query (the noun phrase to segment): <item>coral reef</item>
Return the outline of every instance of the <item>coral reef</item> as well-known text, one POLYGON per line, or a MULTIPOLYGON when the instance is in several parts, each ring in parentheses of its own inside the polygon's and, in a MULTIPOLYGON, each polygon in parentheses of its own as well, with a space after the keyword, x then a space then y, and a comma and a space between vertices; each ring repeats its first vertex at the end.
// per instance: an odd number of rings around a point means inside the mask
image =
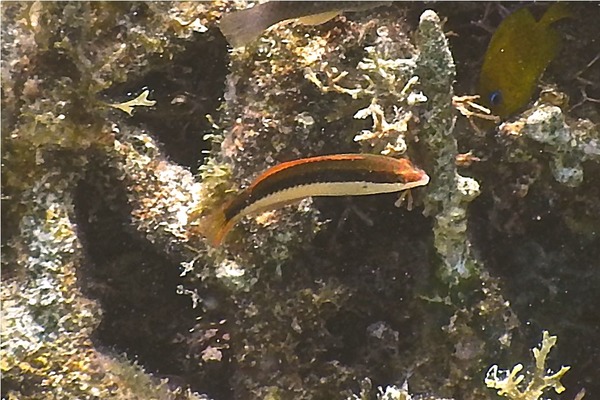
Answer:
POLYGON ((485 379, 485 383, 489 388, 496 389, 499 395, 506 397, 513 400, 538 400, 547 389, 553 389, 557 393, 562 393, 565 389, 560 380, 571 367, 565 366, 561 367, 555 374, 547 370, 546 363, 548 354, 557 341, 556 336, 550 336, 548 332, 544 331, 540 348, 533 348, 533 353, 535 361, 535 368, 529 382, 523 387, 525 376, 519 374, 523 369, 523 364, 516 364, 511 370, 500 371, 497 365, 492 366, 488 371, 485 379))
POLYGON ((453 83, 455 76, 454 62, 438 16, 432 11, 425 11, 421 17, 417 38, 420 52, 417 61, 418 66, 416 73, 422 83, 424 94, 429 100, 427 121, 423 124, 420 136, 425 141, 430 153, 429 157, 433 160, 432 171, 434 177, 426 202, 426 213, 435 216, 434 235, 434 243, 444 265, 441 274, 445 280, 454 285, 476 273, 476 262, 471 254, 469 241, 467 235, 467 204, 479 195, 479 184, 474 179, 462 176, 457 173, 454 160, 458 154, 457 142, 453 135, 455 120, 452 107, 453 83))
POLYGON ((78 278, 85 258, 73 218, 74 213, 72 187, 80 176, 74 172, 68 173, 56 167, 48 167, 47 174, 41 177, 40 182, 24 193, 21 198, 29 207, 21 219, 19 235, 10 241, 10 247, 17 252, 10 265, 4 256, 2 295, 2 328, 0 336, 2 353, 3 391, 12 399, 85 398, 177 399, 200 399, 188 390, 178 389, 172 390, 166 383, 146 375, 142 368, 109 352, 102 351, 95 346, 91 336, 104 315, 98 303, 83 295, 78 278))
MULTIPOLYGON (((2 316, 0 356, 3 399, 79 398, 83 399, 334 398, 365 399, 496 399, 484 382, 511 398, 538 398, 544 388, 564 389, 563 398, 598 394, 598 313, 600 202, 598 113, 593 106, 598 87, 592 78, 597 64, 591 56, 599 11, 587 4, 570 5, 573 16, 556 23, 568 43, 544 76, 543 87, 557 87, 514 118, 493 126, 496 119, 477 108, 471 92, 490 32, 506 9, 493 3, 451 4, 390 3, 378 8, 344 13, 321 25, 282 24, 274 26, 243 48, 230 49, 218 29, 220 15, 250 6, 249 2, 69 3, 65 2, 2 3, 2 316), (410 158, 432 177, 430 184, 399 200, 394 194, 354 198, 313 198, 241 221, 220 248, 210 247, 199 233, 200 218, 222 204, 269 166, 301 157, 342 152, 367 152, 410 158), (533 338, 545 329, 558 333, 562 346, 549 355, 556 338, 545 333, 527 390, 519 366, 503 373, 491 364, 512 365, 524 356, 533 338), (569 364, 572 369, 549 374, 545 364, 569 364)), ((543 6, 535 7, 532 14, 543 15, 543 6)))
POLYGON ((348 398, 350 400, 369 400, 373 399, 382 400, 448 400, 432 396, 414 395, 410 394, 407 382, 405 381, 403 385, 400 387, 393 385, 385 387, 378 387, 375 395, 373 395, 372 384, 370 380, 367 378, 360 382, 361 390, 359 395, 354 395, 348 398))
MULTIPOLYGON (((521 117, 515 121, 503 123, 499 128, 500 133, 515 141, 519 138, 525 138, 533 141, 543 146, 542 150, 544 154, 551 156, 550 166, 553 175, 557 182, 568 186, 575 187, 581 185, 584 179, 583 162, 590 160, 597 161, 600 157, 600 133, 596 125, 587 120, 580 120, 571 126, 566 123, 564 115, 560 107, 542 103, 530 109, 521 117)), ((536 155, 528 152, 529 146, 521 144, 513 145, 515 148, 510 161, 521 161, 536 158, 536 155)))
MULTIPOLYGON (((150 57, 157 56, 172 59, 185 48, 180 41, 193 37, 194 27, 177 25, 177 19, 185 15, 202 15, 205 22, 217 15, 206 5, 182 5, 179 9, 167 4, 95 3, 55 3, 34 2, 2 4, 3 27, 2 96, 3 197, 2 218, 3 237, 2 278, 2 396, 13 399, 82 398, 202 398, 187 389, 169 385, 166 380, 151 376, 129 359, 121 357, 108 347, 98 346, 95 336, 107 314, 103 302, 89 296, 89 287, 95 284, 86 279, 85 265, 90 265, 90 249, 82 235, 85 225, 94 222, 81 220, 77 202, 78 193, 91 171, 99 169, 110 159, 117 160, 120 150, 136 144, 135 139, 121 144, 115 137, 120 134, 115 122, 120 120, 106 105, 122 103, 121 99, 104 97, 116 85, 147 73, 150 57)), ((108 201, 116 201, 118 190, 105 190, 101 196, 108 201)))

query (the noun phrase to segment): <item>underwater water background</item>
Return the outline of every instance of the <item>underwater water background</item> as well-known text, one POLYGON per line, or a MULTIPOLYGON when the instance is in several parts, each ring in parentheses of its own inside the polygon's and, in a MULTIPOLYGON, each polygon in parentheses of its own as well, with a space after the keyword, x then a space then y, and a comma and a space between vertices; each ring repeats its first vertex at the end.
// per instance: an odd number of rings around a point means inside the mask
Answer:
MULTIPOLYGON (((555 19, 543 21, 553 2, 390 2, 378 7, 336 3, 328 20, 311 25, 297 19, 315 12, 308 3, 290 23, 271 26, 242 48, 233 48, 219 28, 222 18, 249 7, 248 1, 206 2, 2 2, 2 314, 0 355, 3 399, 253 399, 390 398, 437 399, 593 399, 600 396, 600 165, 600 45, 600 6, 596 2, 566 3, 555 19), (398 192, 365 196, 313 197, 241 219, 220 246, 212 246, 201 236, 203 217, 222 209, 270 167, 312 156, 342 153, 369 153, 409 158, 430 176, 429 184, 411 190, 397 207, 398 192), (480 107, 491 100, 462 97, 479 94, 481 67, 489 59, 491 74, 500 74, 505 101, 514 85, 531 82, 533 95, 509 114, 496 119, 480 107), (498 30, 508 37, 505 49, 516 58, 497 62, 485 49, 498 30), (509 371, 522 363, 523 384, 488 373, 493 365, 509 371), (554 45, 531 62, 541 42, 554 45), (550 350, 536 360, 531 348, 550 350), (525 8, 529 16, 506 19, 525 8), (563 365, 571 368, 552 377, 563 365)), ((374 171, 358 170, 355 175, 375 183, 374 171)), ((292 15, 282 2, 281 18, 292 15)), ((289 181, 303 177, 290 172, 289 181)))

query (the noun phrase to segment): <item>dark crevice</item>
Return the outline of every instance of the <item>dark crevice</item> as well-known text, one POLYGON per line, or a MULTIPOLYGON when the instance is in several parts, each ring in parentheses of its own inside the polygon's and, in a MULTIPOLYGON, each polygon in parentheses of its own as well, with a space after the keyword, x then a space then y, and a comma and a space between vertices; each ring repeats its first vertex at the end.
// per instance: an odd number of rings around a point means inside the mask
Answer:
POLYGON ((149 98, 156 101, 156 105, 152 107, 137 107, 131 120, 133 124, 142 125, 162 144, 162 149, 170 160, 191 169, 194 174, 203 161, 203 150, 210 150, 211 142, 204 140, 204 135, 213 131, 206 114, 215 116, 223 98, 228 61, 227 46, 220 32, 213 30, 199 35, 192 41, 185 43, 186 49, 169 62, 159 59, 148 61, 152 65, 158 65, 154 69, 139 79, 132 80, 123 85, 117 86, 104 94, 108 97, 125 100, 133 98, 147 88, 151 91, 149 98))
POLYGON ((190 297, 177 294, 177 286, 183 283, 180 276, 179 261, 169 257, 155 247, 136 232, 129 219, 130 208, 127 203, 123 182, 116 179, 117 172, 107 165, 95 165, 76 189, 74 203, 79 235, 83 244, 86 260, 79 273, 83 294, 100 302, 103 313, 101 323, 92 337, 98 349, 107 348, 116 353, 126 353, 129 359, 134 359, 148 372, 159 378, 168 378, 171 383, 189 387, 193 390, 214 395, 218 398, 226 398, 229 386, 226 370, 229 366, 227 360, 214 367, 199 372, 198 363, 185 363, 186 356, 195 352, 193 346, 198 346, 191 330, 197 323, 196 319, 201 312, 198 308, 192 310, 190 297))
MULTIPOLYGON (((469 225, 473 231, 472 242, 488 270, 501 279, 505 296, 518 316, 525 318, 523 328, 526 339, 531 344, 539 343, 541 330, 547 330, 558 336, 558 346, 551 352, 550 363, 555 371, 559 364, 571 365, 573 369, 561 380, 568 389, 568 398, 573 398, 579 389, 584 387, 591 392, 597 392, 597 385, 581 378, 600 375, 599 368, 586 360, 598 359, 599 351, 593 344, 597 342, 600 325, 600 313, 597 306, 600 298, 596 289, 600 283, 597 271, 600 249, 599 240, 590 240, 586 234, 576 234, 565 222, 579 219, 578 223, 593 226, 594 220, 576 215, 579 209, 582 214, 589 205, 583 204, 572 204, 573 199, 585 199, 599 184, 597 176, 589 169, 585 175, 589 177, 578 189, 566 189, 557 184, 546 186, 533 185, 524 199, 517 199, 508 207, 500 203, 494 204, 493 196, 509 199, 500 185, 493 188, 495 194, 489 193, 490 187, 471 205, 469 225)), ((498 177, 498 181, 507 181, 506 177, 498 177)), ((545 177, 546 181, 552 181, 552 177, 545 177)))

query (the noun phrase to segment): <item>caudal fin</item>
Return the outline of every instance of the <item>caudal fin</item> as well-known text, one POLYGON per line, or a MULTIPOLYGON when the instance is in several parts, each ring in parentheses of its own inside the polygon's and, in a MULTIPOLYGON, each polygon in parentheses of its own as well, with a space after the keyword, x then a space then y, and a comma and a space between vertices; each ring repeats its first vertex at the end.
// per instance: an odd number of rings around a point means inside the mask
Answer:
POLYGON ((274 16, 271 10, 273 6, 268 3, 262 3, 251 8, 237 11, 226 14, 221 18, 220 25, 220 30, 228 41, 234 48, 244 46, 258 37, 270 26, 280 21, 274 16))
POLYGON ((551 5, 544 14, 541 19, 539 24, 545 25, 549 25, 557 21, 565 18, 572 17, 572 13, 571 13, 567 4, 562 2, 558 2, 551 5))
POLYGON ((227 221, 223 210, 219 209, 211 214, 200 218, 198 225, 198 230, 208 241, 213 247, 218 247, 222 242, 224 238, 233 225, 231 221, 227 221))

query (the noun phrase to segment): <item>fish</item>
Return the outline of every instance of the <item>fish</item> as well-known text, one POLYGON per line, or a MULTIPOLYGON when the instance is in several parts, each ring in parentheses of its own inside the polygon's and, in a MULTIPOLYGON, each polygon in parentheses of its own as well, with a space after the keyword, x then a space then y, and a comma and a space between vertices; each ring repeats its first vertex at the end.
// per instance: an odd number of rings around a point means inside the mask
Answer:
POLYGON ((571 16, 566 3, 555 3, 548 8, 538 22, 527 8, 521 8, 504 19, 493 34, 485 54, 480 74, 478 91, 485 106, 490 108, 493 113, 503 119, 510 117, 530 102, 536 89, 538 80, 549 64, 557 55, 560 49, 562 40, 560 34, 552 26, 555 22, 571 16))
POLYGON ((250 8, 225 14, 220 21, 220 29, 230 45, 235 48, 244 46, 256 39, 268 28, 280 22, 294 20, 305 25, 318 25, 326 22, 346 11, 359 11, 391 4, 391 1, 269 1, 250 8))
POLYGON ((245 216, 279 208, 285 205, 292 204, 308 197, 341 196, 354 196, 398 192, 428 184, 429 178, 425 171, 417 167, 409 160, 404 158, 398 159, 388 156, 369 154, 333 154, 299 159, 282 163, 269 168, 261 174, 243 191, 212 213, 200 218, 198 226, 199 231, 213 247, 219 246, 233 227, 245 216))

